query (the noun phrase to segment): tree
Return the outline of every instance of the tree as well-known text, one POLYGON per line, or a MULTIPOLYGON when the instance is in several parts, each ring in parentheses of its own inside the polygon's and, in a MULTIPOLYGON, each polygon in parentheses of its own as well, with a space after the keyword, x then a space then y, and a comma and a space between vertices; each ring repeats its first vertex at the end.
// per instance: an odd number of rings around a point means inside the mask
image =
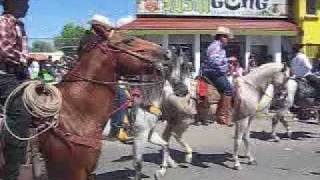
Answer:
POLYGON ((54 52, 54 48, 52 44, 49 42, 38 40, 37 40, 33 42, 32 45, 32 52, 54 52))
POLYGON ((72 55, 77 49, 79 45, 81 37, 85 34, 86 30, 84 27, 77 25, 73 23, 67 23, 64 27, 62 32, 60 36, 55 37, 55 44, 56 48, 57 48, 65 53, 65 55, 72 55))

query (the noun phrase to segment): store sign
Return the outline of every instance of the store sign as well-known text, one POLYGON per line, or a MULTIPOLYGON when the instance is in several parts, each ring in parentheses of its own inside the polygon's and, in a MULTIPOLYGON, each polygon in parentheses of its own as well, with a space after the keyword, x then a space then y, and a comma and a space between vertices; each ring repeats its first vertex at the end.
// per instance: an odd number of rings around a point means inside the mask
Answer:
POLYGON ((244 17, 250 17, 283 18, 288 18, 288 0, 137 0, 137 14, 163 15, 173 15, 180 16, 178 15, 193 16, 221 16, 244 17))

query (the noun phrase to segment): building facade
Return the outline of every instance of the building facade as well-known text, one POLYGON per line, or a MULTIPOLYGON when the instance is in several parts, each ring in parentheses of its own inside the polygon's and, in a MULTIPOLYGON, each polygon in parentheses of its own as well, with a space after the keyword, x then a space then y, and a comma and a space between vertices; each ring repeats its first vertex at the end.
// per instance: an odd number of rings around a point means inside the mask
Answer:
POLYGON ((295 16, 294 17, 296 22, 301 29, 301 33, 299 37, 301 43, 306 45, 305 48, 306 54, 311 58, 320 58, 320 32, 319 34, 320 28, 320 0, 295 0, 294 8, 294 12, 295 16))
POLYGON ((291 21, 288 0, 205 0, 137 0, 137 19, 126 25, 122 26, 122 29, 128 30, 133 34, 162 45, 163 47, 168 48, 175 46, 183 46, 195 68, 195 76, 199 73, 201 62, 205 57, 206 48, 212 41, 212 36, 219 25, 230 28, 233 32, 235 36, 227 48, 227 52, 228 56, 236 56, 240 61, 243 67, 247 67, 249 56, 254 54, 259 64, 274 61, 280 62, 289 52, 297 34, 299 32, 296 24, 291 21))

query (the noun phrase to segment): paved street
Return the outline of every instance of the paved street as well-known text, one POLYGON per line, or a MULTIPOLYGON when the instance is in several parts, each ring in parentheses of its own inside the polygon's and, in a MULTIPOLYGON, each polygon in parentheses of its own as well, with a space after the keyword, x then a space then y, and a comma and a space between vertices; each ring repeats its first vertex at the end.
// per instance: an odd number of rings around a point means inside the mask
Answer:
MULTIPOLYGON (((233 128, 220 126, 215 124, 207 126, 192 126, 186 134, 186 138, 194 150, 194 159, 192 165, 177 167, 179 168, 169 170, 163 180, 207 180, 211 179, 220 180, 228 180, 232 179, 243 180, 282 180, 286 179, 295 180, 320 180, 320 126, 313 123, 299 122, 292 122, 294 139, 290 140, 284 139, 278 143, 268 141, 268 134, 265 132, 270 132, 271 128, 271 121, 265 120, 255 120, 251 136, 253 146, 253 153, 256 157, 258 162, 258 166, 248 166, 245 159, 240 159, 244 162, 242 171, 236 171, 232 169, 233 163, 231 158, 231 154, 233 149, 233 128)), ((98 175, 98 180, 125 180, 132 179, 134 173, 132 164, 131 149, 131 145, 124 145, 117 142, 105 142, 99 165, 96 171, 98 175)), ((143 172, 146 180, 153 179, 153 173, 159 167, 160 161, 159 148, 153 145, 149 145, 145 148, 146 152, 144 158, 144 168, 143 172)), ((174 140, 171 153, 178 162, 183 162, 183 151, 174 140)), ((280 136, 284 131, 283 126, 279 126, 279 130, 280 136)))

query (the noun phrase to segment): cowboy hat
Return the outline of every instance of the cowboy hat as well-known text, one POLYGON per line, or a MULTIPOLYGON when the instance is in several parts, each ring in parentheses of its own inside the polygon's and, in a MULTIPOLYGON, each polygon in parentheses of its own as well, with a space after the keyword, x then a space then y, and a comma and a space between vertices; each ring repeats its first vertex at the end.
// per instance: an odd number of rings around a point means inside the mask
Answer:
POLYGON ((112 26, 112 24, 109 19, 109 18, 106 17, 102 15, 97 14, 96 13, 88 23, 92 25, 97 24, 98 24, 106 26, 112 26))
POLYGON ((225 27, 219 26, 215 32, 214 31, 214 35, 222 34, 220 35, 226 35, 231 39, 234 37, 233 34, 230 29, 225 27))

